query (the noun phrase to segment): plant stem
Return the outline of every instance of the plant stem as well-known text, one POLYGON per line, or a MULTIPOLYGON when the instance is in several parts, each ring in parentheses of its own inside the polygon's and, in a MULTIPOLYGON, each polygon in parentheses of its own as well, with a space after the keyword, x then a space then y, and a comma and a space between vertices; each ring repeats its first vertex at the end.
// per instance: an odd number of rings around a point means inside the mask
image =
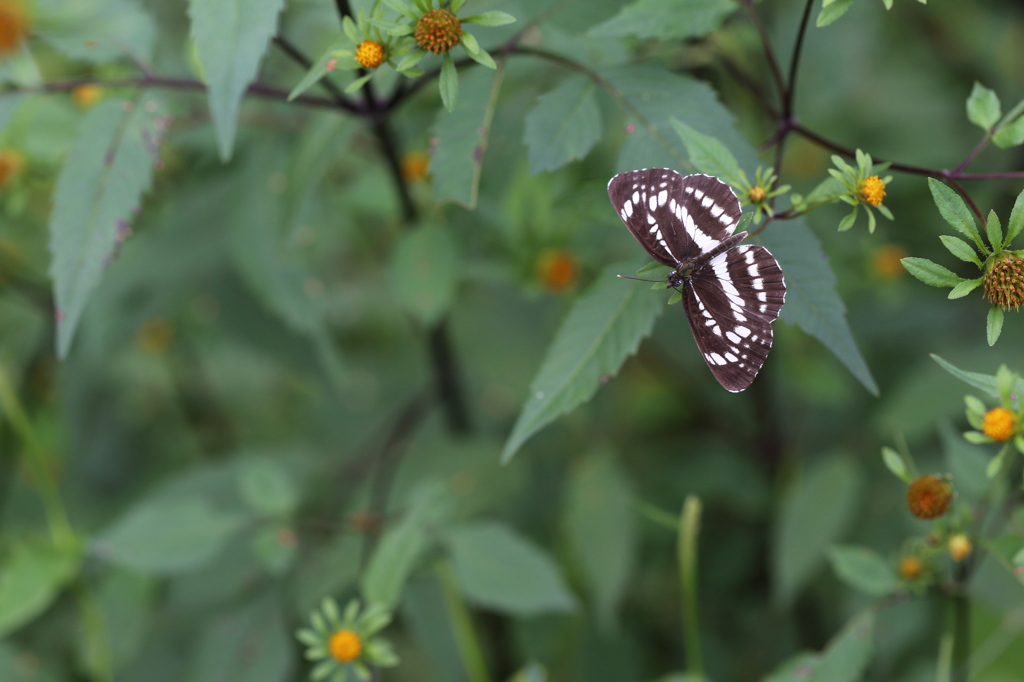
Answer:
POLYGON ((765 27, 754 5, 753 0, 743 0, 743 4, 747 8, 753 22, 758 32, 769 67, 770 72, 775 83, 779 95, 784 101, 786 90, 786 86, 784 82, 780 68, 765 27))
POLYGON ((449 561, 444 560, 437 563, 436 572, 442 587, 449 616, 454 633, 461 661, 469 682, 490 682, 490 677, 480 643, 476 636, 471 617, 462 597, 454 570, 449 561))
MULTIPOLYGON (((952 630, 953 643, 952 658, 952 673, 951 682, 967 682, 969 678, 969 660, 971 647, 970 636, 970 599, 965 591, 952 596, 953 615, 952 630)), ((957 584, 966 587, 966 576, 961 579, 958 575, 957 584)))
POLYGON ((682 597, 682 605, 687 672, 699 680, 704 680, 699 623, 698 572, 699 535, 702 506, 699 497, 690 495, 685 500, 679 524, 678 543, 678 556, 682 597))
POLYGON ((787 118, 792 116, 796 87, 796 79, 803 45, 810 14, 814 0, 806 0, 791 60, 789 75, 783 99, 783 115, 787 118))

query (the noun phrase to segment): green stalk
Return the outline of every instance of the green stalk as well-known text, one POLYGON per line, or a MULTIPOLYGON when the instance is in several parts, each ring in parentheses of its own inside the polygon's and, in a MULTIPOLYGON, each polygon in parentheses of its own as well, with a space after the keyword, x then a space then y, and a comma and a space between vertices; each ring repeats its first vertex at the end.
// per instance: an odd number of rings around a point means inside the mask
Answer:
POLYGON ((435 568, 442 586, 449 615, 453 628, 461 660, 469 682, 490 682, 490 678, 481 646, 475 632, 469 611, 466 606, 461 594, 453 567, 449 561, 440 561, 435 568))
POLYGON ((5 368, 0 363, 0 407, 22 443, 25 462, 34 480, 40 495, 52 540, 56 546, 65 549, 76 545, 76 536, 69 523, 53 472, 54 468, 50 455, 40 442, 9 377, 5 368))
POLYGON ((698 543, 702 506, 698 497, 691 495, 685 499, 679 525, 678 546, 678 555, 682 596, 682 608, 684 627, 684 641, 688 673, 697 679, 704 680, 704 675, 701 650, 698 608, 698 543))

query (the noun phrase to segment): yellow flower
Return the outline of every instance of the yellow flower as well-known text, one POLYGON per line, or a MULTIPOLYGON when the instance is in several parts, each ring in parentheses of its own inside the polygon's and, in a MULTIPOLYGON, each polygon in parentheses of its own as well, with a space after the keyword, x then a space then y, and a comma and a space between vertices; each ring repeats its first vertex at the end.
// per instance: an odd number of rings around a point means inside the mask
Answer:
POLYGON ((329 648, 332 656, 337 660, 344 663, 350 662, 358 658, 362 650, 362 641, 358 634, 354 631, 349 629, 344 629, 336 632, 332 635, 329 641, 329 648))
POLYGON ((861 199, 866 203, 875 206, 881 205, 886 195, 885 185, 879 176, 873 175, 863 180, 857 189, 861 199))
POLYGON ((922 519, 934 519, 946 513, 952 500, 952 489, 949 483, 944 478, 934 475, 926 475, 918 478, 910 484, 906 497, 908 506, 913 515, 922 519))
POLYGON ((453 13, 445 9, 436 8, 428 11, 421 16, 417 23, 414 33, 415 42, 423 49, 438 54, 447 52, 459 44, 463 33, 461 22, 453 13))
POLYGON ((756 204, 764 201, 767 195, 766 189, 758 185, 751 188, 748 193, 748 197, 751 202, 756 204))
POLYGON ((570 252, 563 249, 553 249, 543 253, 537 263, 537 270, 540 280, 548 290, 554 293, 560 293, 570 288, 576 282, 578 271, 577 262, 570 252))
POLYGON ((899 565, 899 572, 902 577, 907 580, 914 580, 922 575, 924 568, 923 563, 919 557, 912 555, 907 555, 902 558, 899 565))
POLYGON ((426 176, 429 170, 430 158, 426 153, 419 151, 413 151, 405 155, 401 162, 401 170, 403 178, 407 181, 412 182, 423 180, 426 176))
POLYGON ((997 407, 988 411, 984 417, 982 430, 985 435, 997 442, 1004 442, 1010 439, 1014 435, 1015 429, 1015 419, 1013 413, 1007 409, 1002 407, 997 407))
POLYGON ((93 84, 84 84, 75 87, 71 93, 72 100, 77 107, 81 109, 87 109, 91 107, 101 99, 103 94, 103 90, 100 86, 93 84))
POLYGON ((18 152, 10 149, 0 150, 0 188, 8 186, 12 180, 18 176, 24 167, 25 163, 24 157, 18 152))
POLYGON ((383 45, 378 42, 370 40, 363 40, 357 47, 355 57, 356 61, 364 68, 371 69, 378 67, 385 61, 385 51, 383 45))
POLYGON ((954 561, 960 562, 972 552, 972 545, 968 537, 965 534, 959 533, 950 537, 948 544, 948 550, 954 561))
POLYGON ((30 24, 22 3, 15 0, 0 0, 0 56, 6 56, 16 51, 29 32, 30 24))
POLYGON ((1024 304, 1024 259, 1010 252, 1004 252, 988 262, 983 282, 986 299, 1004 310, 1015 309, 1024 304))
POLYGON ((900 246, 893 244, 887 244, 879 247, 873 252, 872 266, 874 271, 884 279, 895 280, 904 276, 906 271, 901 262, 903 258, 908 256, 908 253, 900 246))

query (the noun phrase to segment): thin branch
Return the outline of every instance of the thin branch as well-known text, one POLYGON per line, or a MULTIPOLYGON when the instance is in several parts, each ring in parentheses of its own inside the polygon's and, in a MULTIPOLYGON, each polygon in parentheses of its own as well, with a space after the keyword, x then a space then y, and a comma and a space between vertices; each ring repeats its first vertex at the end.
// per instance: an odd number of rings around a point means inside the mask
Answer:
MULTIPOLYGON (((809 130, 796 121, 792 127, 793 131, 809 140, 842 156, 849 158, 856 158, 855 150, 835 143, 809 130)), ((891 162, 876 158, 875 161, 879 163, 889 163, 891 169, 914 174, 936 177, 945 177, 946 172, 940 169, 933 169, 920 166, 891 162)))
POLYGON ((784 97, 786 88, 778 62, 765 27, 753 4, 753 0, 743 0, 743 4, 747 7, 753 22, 759 34, 772 77, 775 83, 780 97, 784 97))
POLYGON ((790 65, 789 75, 783 98, 783 115, 788 118, 792 116, 794 99, 796 90, 796 80, 802 49, 810 14, 814 0, 806 0, 804 9, 795 43, 790 65))
MULTIPOLYGON (((274 37, 274 43, 286 54, 294 61, 303 67, 307 72, 314 64, 304 53, 282 36, 279 35, 274 37)), ((341 107, 351 110, 353 110, 355 106, 338 86, 327 77, 323 77, 317 84, 328 92, 341 107)))
POLYGON ((987 145, 991 138, 991 132, 988 132, 971 151, 956 168, 955 172, 959 173, 965 170, 973 160, 987 145))

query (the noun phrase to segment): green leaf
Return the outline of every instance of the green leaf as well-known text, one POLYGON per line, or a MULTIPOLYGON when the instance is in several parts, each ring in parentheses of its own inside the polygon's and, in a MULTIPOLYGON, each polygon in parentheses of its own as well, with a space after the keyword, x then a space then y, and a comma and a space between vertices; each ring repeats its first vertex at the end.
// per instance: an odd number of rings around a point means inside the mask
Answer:
POLYGON ((470 23, 488 27, 494 27, 514 23, 517 19, 508 13, 500 11, 488 11, 483 13, 459 19, 463 23, 470 23))
POLYGON ((189 682, 281 682, 292 679, 295 656, 291 634, 276 595, 268 594, 227 613, 217 613, 202 621, 203 625, 196 634, 196 647, 190 663, 189 682))
POLYGON ((972 239, 984 253, 985 249, 975 223, 975 218, 960 195, 943 183, 933 178, 929 178, 928 183, 935 203, 940 213, 947 223, 962 234, 972 239))
POLYGON ((613 17, 591 28, 587 33, 593 37, 620 37, 633 36, 641 39, 652 38, 672 40, 703 36, 717 30, 726 18, 739 7, 734 0, 688 0, 684 2, 677 0, 637 0, 625 6, 613 17))
POLYGON ((661 297, 648 292, 643 282, 625 281, 614 276, 617 271, 628 270, 629 264, 619 263, 606 268, 588 292, 576 301, 548 349, 543 364, 532 382, 527 400, 504 447, 502 461, 507 462, 527 439, 550 422, 591 398, 606 377, 615 375, 626 358, 635 352, 641 340, 650 334, 655 320, 664 309, 661 297))
POLYGON ((700 133, 689 126, 673 118, 671 124, 685 145, 691 162, 700 172, 717 177, 734 187, 742 187, 747 184, 745 176, 734 156, 723 144, 713 137, 700 133))
POLYGON ((861 498, 862 475, 854 460, 844 456, 832 456, 822 460, 791 486, 784 496, 779 517, 776 521, 773 548, 773 581, 776 600, 781 605, 789 605, 800 591, 821 567, 824 562, 826 549, 838 541, 854 518, 861 498))
MULTIPOLYGON (((961 370, 937 355, 931 354, 932 359, 950 374, 971 386, 976 388, 995 398, 1000 399, 1000 393, 995 376, 961 370)), ((1011 390, 1019 395, 1024 395, 1024 379, 1017 378, 1013 384, 1011 390)))
POLYGON ((1008 223, 1006 238, 1004 242, 1004 247, 1008 247, 1011 243, 1024 229, 1024 189, 1016 198, 1008 223))
POLYGON ((1016 146, 1024 143, 1024 116, 1020 116, 1013 121, 1003 126, 996 131, 992 138, 992 142, 998 147, 1004 149, 1016 146))
POLYGON ((138 104, 116 100, 107 100, 94 107, 85 118, 71 152, 58 177, 50 223, 51 273, 54 283, 57 318, 57 351, 61 358, 66 357, 76 330, 90 297, 106 267, 129 232, 129 224, 138 208, 143 194, 149 189, 154 167, 159 161, 159 143, 166 124, 163 108, 158 100, 146 93, 138 104))
POLYGON ((871 660, 874 631, 874 615, 870 610, 853 618, 829 643, 828 647, 819 654, 804 652, 791 657, 772 672, 763 682, 860 682, 871 660))
POLYGON ((566 528, 570 547, 580 567, 592 598, 598 622, 606 632, 614 628, 616 612, 632 572, 637 545, 633 499, 628 482, 613 457, 608 452, 584 458, 571 469, 566 504, 566 528))
POLYGON ((531 174, 557 169, 573 161, 583 159, 601 138, 602 128, 601 116, 595 95, 597 86, 586 76, 575 76, 566 80, 550 92, 540 97, 538 103, 526 116, 523 140, 529 151, 531 174))
POLYGON ((34 58, 28 46, 28 41, 21 41, 20 45, 16 47, 14 51, 4 56, 0 61, 0 83, 10 83, 27 88, 36 88, 42 84, 42 77, 34 58))
POLYGON ((1002 329, 1004 318, 1003 310, 999 306, 993 305, 990 309, 987 316, 987 340, 989 346, 993 346, 997 341, 1002 329))
POLYGON ((291 101, 317 83, 322 78, 327 74, 327 66, 331 59, 335 59, 334 53, 345 48, 350 43, 345 35, 339 37, 327 48, 310 68, 301 80, 291 91, 288 96, 288 100, 291 101))
POLYGON ((970 121, 987 132, 994 126, 1001 116, 1001 107, 999 99, 994 91, 983 86, 979 83, 975 82, 966 104, 967 116, 970 121))
POLYGON ((286 516, 295 510, 299 502, 299 493, 292 478, 284 467, 271 459, 253 459, 242 463, 238 483, 242 500, 255 512, 263 515, 279 517, 286 516))
POLYGON ((836 290, 836 279, 817 238, 802 220, 790 220, 784 227, 775 225, 762 234, 762 242, 777 259, 784 274, 787 287, 786 303, 780 313, 784 323, 797 325, 820 341, 841 361, 872 395, 877 395, 878 387, 858 348, 845 315, 845 307, 836 290))
POLYGON ((461 264, 458 252, 458 246, 448 229, 439 224, 428 224, 404 233, 393 248, 389 269, 391 289, 400 306, 427 328, 431 327, 444 317, 453 302, 461 276, 461 264))
POLYGON ((948 299, 956 299, 964 297, 980 285, 982 284, 982 279, 971 280, 962 281, 953 288, 948 295, 948 299))
POLYGON ((490 126, 502 80, 503 71, 499 68, 496 72, 473 69, 467 73, 462 88, 462 96, 452 113, 439 112, 433 128, 434 150, 430 165, 433 182, 433 195, 436 202, 454 201, 469 208, 475 207, 480 179, 480 171, 490 132, 490 126))
POLYGON ((830 3, 824 3, 822 8, 818 15, 816 22, 816 27, 824 27, 834 22, 844 15, 852 6, 853 0, 835 0, 830 3))
POLYGON ((471 34, 464 33, 461 43, 468 55, 476 62, 493 70, 496 70, 497 66, 492 57, 485 51, 480 48, 476 40, 471 34))
POLYGON ((373 73, 371 72, 355 79, 346 86, 344 90, 345 94, 351 94, 359 90, 373 77, 373 73))
POLYGON ((72 548, 60 549, 49 544, 34 541, 18 540, 9 545, 0 564, 0 638, 3 638, 34 619, 47 609, 62 589, 77 573, 81 559, 78 550, 72 548))
POLYGON ((949 270, 927 259, 915 257, 905 257, 900 260, 907 272, 927 285, 939 287, 955 287, 964 280, 949 270))
POLYGON ((127 57, 146 63, 152 55, 156 37, 156 28, 152 19, 137 3, 130 0, 77 0, 73 3, 37 0, 35 10, 37 15, 33 32, 64 54, 75 60, 101 64, 127 57))
POLYGON ((226 543, 245 524, 245 517, 220 511, 201 498, 161 498, 143 502, 133 507, 95 541, 94 553, 111 562, 145 574, 170 575, 190 571, 207 563, 217 555, 226 543))
POLYGON ((445 535, 445 543, 449 548, 461 589, 467 600, 481 607, 495 610, 511 616, 526 617, 547 613, 562 613, 575 611, 576 600, 566 585, 556 564, 547 554, 507 526, 496 522, 483 521, 466 524, 452 529, 445 535))
POLYGON ((882 450, 883 460, 887 468, 900 479, 908 484, 912 481, 903 457, 897 452, 891 448, 883 446, 882 450))
POLYGON ((900 581, 891 565, 872 548, 858 546, 833 546, 828 553, 833 569, 839 578, 848 585, 868 595, 878 597, 887 595, 900 589, 900 581))
POLYGON ((983 540, 982 545, 996 557, 1000 564, 1004 566, 1019 581, 1024 585, 1024 570, 1020 570, 1024 563, 1024 558, 1021 554, 1024 550, 1024 538, 1008 534, 1000 537, 983 540))
POLYGON ((999 250, 1003 243, 1003 235, 1000 221, 994 210, 990 210, 987 220, 986 227, 987 236, 992 247, 993 251, 999 250))
POLYGON ((260 62, 272 38, 277 33, 278 17, 285 4, 285 0, 189 0, 188 11, 191 22, 191 35, 195 41, 198 59, 202 65, 208 87, 208 100, 221 159, 226 162, 231 157, 236 131, 238 110, 246 89, 254 80, 259 70, 260 62))
POLYGON ((962 240, 956 237, 948 235, 940 235, 940 240, 950 253, 961 260, 973 263, 981 267, 981 262, 974 248, 962 240))
POLYGON ((837 231, 842 232, 849 230, 854 226, 859 208, 856 204, 850 213, 845 216, 840 222, 837 231))
POLYGON ((458 75, 456 67, 450 53, 446 52, 443 56, 439 84, 440 93, 443 105, 448 112, 452 112, 456 104, 458 95, 458 75))

